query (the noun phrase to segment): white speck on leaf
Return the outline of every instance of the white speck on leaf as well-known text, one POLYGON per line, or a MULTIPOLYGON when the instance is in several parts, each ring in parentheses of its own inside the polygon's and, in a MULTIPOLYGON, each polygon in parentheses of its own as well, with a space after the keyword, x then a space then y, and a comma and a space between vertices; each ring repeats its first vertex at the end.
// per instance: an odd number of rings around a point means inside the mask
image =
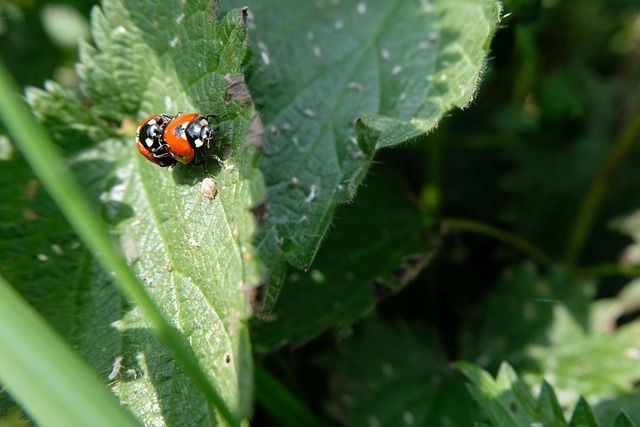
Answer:
POLYGON ((312 185, 311 184, 309 193, 307 196, 304 201, 305 203, 309 203, 315 199, 317 195, 317 187, 316 185, 312 185))
POLYGON ((260 55, 262 60, 265 65, 269 65, 270 63, 270 58, 268 52, 267 46, 261 41, 257 44, 260 51, 260 55))
POLYGON ((176 35, 174 38, 170 40, 169 45, 173 48, 175 48, 179 41, 179 39, 176 35))
POLYGON ((307 108, 303 110, 303 114, 308 117, 315 117, 316 115, 315 111, 312 110, 308 108, 307 108))
POLYGON ((366 13, 367 9, 367 4, 364 2, 360 2, 357 6, 357 13, 361 15, 363 15, 366 13))
POLYGON ((403 420, 405 424, 405 425, 409 426, 414 424, 415 423, 415 419, 413 413, 409 411, 404 411, 402 415, 403 420))
POLYGON ((428 0, 420 0, 421 7, 424 12, 429 13, 433 11, 433 4, 428 0))
POLYGON ((215 181, 211 178, 208 177, 203 179, 200 190, 201 190, 201 194, 205 197, 210 199, 214 197, 216 195, 217 191, 217 187, 215 181))
POLYGON ((127 33, 127 31, 125 27, 123 26, 119 26, 115 28, 114 33, 118 35, 122 35, 127 33))
POLYGON ((183 21, 185 17, 185 14, 183 13, 181 14, 177 17, 175 22, 178 24, 181 24, 183 21))
POLYGON ((381 56, 384 60, 388 60, 390 57, 390 52, 386 49, 382 49, 381 52, 381 56))
POLYGON ((122 356, 117 356, 114 361, 114 362, 111 373, 108 376, 108 380, 111 381, 113 380, 119 375, 122 368, 122 364, 123 358, 122 356))
POLYGON ((37 255, 37 259, 42 262, 44 262, 48 261, 49 257, 45 254, 41 254, 43 253, 37 255))
POLYGON ((400 65, 395 65, 391 71, 392 75, 396 75, 400 73, 402 70, 402 66, 400 65))
POLYGON ((269 65, 270 64, 270 60, 269 56, 266 51, 261 51, 260 54, 262 60, 265 65, 269 65))
POLYGON ((348 89, 354 90, 358 92, 362 92, 364 89, 363 85, 361 83, 353 81, 352 81, 347 84, 348 89))
POLYGON ((322 54, 322 52, 320 46, 314 46, 313 49, 314 56, 317 58, 321 58, 322 54))
POLYGON ((64 254, 64 252, 61 247, 57 244, 53 244, 52 243, 51 248, 55 254, 62 255, 64 254))
POLYGON ((391 378, 394 374, 394 370, 392 365, 387 362, 386 362, 382 365, 381 369, 383 376, 387 378, 391 378))
POLYGON ((334 24, 334 28, 337 30, 341 30, 344 26, 344 25, 343 21, 339 20, 336 20, 334 24))
POLYGON ((312 31, 308 31, 306 34, 307 39, 309 40, 313 40, 314 38, 314 33, 312 31))

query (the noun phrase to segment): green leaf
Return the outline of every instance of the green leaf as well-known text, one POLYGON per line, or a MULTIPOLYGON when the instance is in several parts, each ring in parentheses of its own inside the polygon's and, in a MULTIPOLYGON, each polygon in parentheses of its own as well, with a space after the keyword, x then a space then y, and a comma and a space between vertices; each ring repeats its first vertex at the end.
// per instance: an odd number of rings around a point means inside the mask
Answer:
POLYGON ((629 285, 615 298, 592 301, 594 289, 589 281, 574 278, 559 270, 542 275, 529 267, 524 266, 513 271, 507 271, 490 300, 478 312, 478 318, 468 319, 474 325, 469 329, 463 352, 468 358, 478 354, 489 355, 482 360, 488 367, 494 367, 500 358, 516 365, 524 381, 532 387, 546 378, 558 393, 561 406, 565 407, 573 403, 582 395, 592 398, 611 399, 612 395, 632 392, 640 378, 640 369, 635 351, 640 323, 633 321, 612 329, 623 309, 634 310, 640 300, 640 281, 629 285))
POLYGON ((581 397, 578 401, 570 422, 568 427, 598 427, 598 424, 588 403, 581 397))
POLYGON ((556 395, 551 385, 550 385, 545 381, 543 381, 541 386, 537 409, 537 413, 539 414, 542 424, 547 427, 566 427, 566 422, 564 418, 563 412, 556 395))
POLYGON ((479 412, 465 391, 459 377, 449 366, 433 333, 428 330, 399 322, 390 324, 375 321, 365 323, 364 327, 339 345, 337 352, 324 355, 321 360, 321 365, 331 372, 331 412, 346 426, 392 426, 413 425, 420 426, 443 425, 470 425, 479 412))
MULTIPOLYGON (((595 292, 591 282, 572 278, 563 270, 555 270, 546 274, 538 272, 531 264, 525 264, 505 271, 499 281, 496 289, 488 300, 482 304, 474 315, 468 316, 468 331, 463 336, 462 344, 464 357, 472 358, 479 354, 488 355, 483 361, 484 366, 495 370, 503 360, 513 363, 520 369, 528 368, 537 372, 540 361, 538 357, 542 357, 549 344, 548 332, 554 323, 554 310, 563 305, 576 323, 586 328, 588 320, 588 304, 595 292), (532 351, 537 348, 541 352, 534 355, 532 351)), ((542 380, 538 377, 533 382, 537 384, 542 380)))
MULTIPOLYGON (((93 9, 92 29, 96 47, 84 45, 80 69, 91 108, 83 112, 80 102, 55 85, 49 85, 46 92, 31 90, 29 96, 45 125, 50 129, 90 196, 102 204, 104 215, 130 264, 165 317, 182 333, 209 379, 236 416, 247 417, 251 409, 252 362, 246 320, 251 314, 247 294, 262 278, 261 266, 251 243, 256 223, 249 209, 263 199, 262 180, 257 167, 256 134, 260 133, 250 98, 238 96, 231 86, 239 77, 247 48, 243 11, 234 11, 216 23, 207 0, 159 8, 150 1, 131 3, 115 0, 106 0, 100 9, 93 9), (197 112, 225 117, 219 128, 221 164, 208 165, 218 191, 214 197, 200 189, 206 175, 202 167, 182 166, 162 170, 137 154, 134 141, 135 121, 157 113, 197 112), (113 120, 124 120, 122 129, 113 131, 113 120)), ((203 378, 189 378, 170 352, 153 335, 139 308, 130 305, 111 289, 109 276, 94 267, 89 257, 77 259, 77 274, 69 276, 74 252, 60 242, 55 233, 69 232, 51 206, 41 211, 40 236, 19 234, 20 245, 32 252, 13 255, 21 261, 8 266, 10 275, 25 276, 37 271, 49 272, 43 284, 54 291, 56 303, 50 305, 48 317, 54 319, 79 313, 72 321, 57 321, 64 335, 80 346, 81 351, 139 419, 159 425, 218 425, 220 415, 196 386, 203 378)), ((31 296, 38 307, 47 306, 47 292, 31 296)), ((7 226, 20 230, 24 221, 14 217, 7 226)), ((5 253, 16 249, 7 244, 0 248, 5 253)), ((32 275, 31 289, 38 283, 32 275)))
POLYGON ((616 417, 614 424, 614 427, 635 427, 636 424, 623 412, 616 417))
MULTIPOLYGON (((503 363, 495 380, 484 370, 468 362, 457 362, 455 366, 466 375, 471 382, 468 389, 490 418, 493 425, 502 427, 511 426, 524 426, 567 427, 599 427, 589 404, 580 396, 569 423, 565 421, 563 413, 553 388, 547 383, 543 381, 537 405, 534 401, 527 387, 517 376, 509 364, 503 363)), ((619 410, 614 424, 623 426, 634 425, 624 412, 619 410)))
POLYGON ((536 412, 535 403, 527 388, 508 364, 502 364, 495 380, 485 371, 472 364, 464 362, 457 362, 456 367, 466 375, 472 382, 468 387, 472 395, 484 410, 495 426, 518 426, 533 425, 540 422, 540 418, 536 412))
POLYGON ((292 271, 287 277, 287 283, 272 314, 262 321, 254 321, 252 327, 256 349, 262 351, 273 351, 284 344, 301 345, 332 327, 344 333, 362 316, 372 311, 377 303, 384 297, 395 293, 404 288, 433 257, 435 250, 430 246, 417 208, 404 190, 405 184, 385 168, 377 168, 368 181, 353 204, 342 206, 337 211, 334 227, 310 271, 306 272, 292 271))
POLYGON ((251 26, 255 33, 252 39, 257 61, 249 83, 263 117, 267 131, 264 155, 260 161, 268 191, 268 216, 259 241, 268 251, 280 250, 288 262, 299 268, 309 267, 332 220, 336 205, 352 198, 365 175, 377 149, 418 139, 434 128, 440 118, 451 108, 466 106, 473 98, 488 45, 497 23, 500 11, 499 4, 493 1, 463 0, 430 3, 404 0, 359 2, 349 1, 291 2, 281 0, 253 4, 251 26), (264 243, 268 239, 275 239, 275 243, 264 243))
POLYGON ((39 425, 46 426, 133 426, 139 425, 135 418, 117 402, 89 368, 55 332, 20 296, 4 279, 0 279, 0 340, 4 344, 0 356, 0 381, 7 390, 29 413, 39 425))
MULTIPOLYGON (((147 71, 144 90, 136 93, 147 112, 137 114, 139 118, 154 112, 201 112, 225 116, 225 110, 237 116, 220 128, 229 153, 221 166, 213 172, 218 194, 212 199, 201 192, 202 169, 178 166, 171 170, 159 168, 137 155, 123 162, 114 157, 116 182, 107 190, 106 200, 116 203, 115 209, 107 213, 114 224, 124 250, 135 271, 165 314, 185 335, 201 364, 215 382, 219 392, 237 414, 247 416, 250 410, 251 355, 245 319, 251 314, 243 291, 260 281, 260 272, 251 242, 255 224, 249 208, 259 201, 260 177, 255 166, 257 152, 251 147, 243 146, 253 109, 239 110, 237 103, 223 103, 227 84, 223 76, 240 72, 246 49, 242 16, 240 11, 229 14, 215 27, 211 25, 207 2, 191 2, 184 8, 161 8, 149 18, 150 5, 139 4, 128 10, 111 3, 105 4, 104 13, 94 13, 98 35, 121 33, 122 15, 131 17, 123 33, 145 34, 129 54, 135 57, 143 45, 147 71), (163 28, 161 32, 144 32, 149 26, 163 28)), ((215 421, 201 395, 174 365, 174 361, 149 338, 135 312, 123 318, 120 330, 128 339, 123 342, 123 353, 133 359, 134 369, 149 374, 135 381, 120 381, 114 389, 125 402, 136 402, 136 407, 144 417, 172 424, 188 415, 190 420, 215 421), (176 410, 165 415, 160 412, 148 413, 148 401, 157 399, 176 410), (182 394, 173 393, 176 387, 185 390, 182 394)), ((101 94, 105 91, 116 91, 123 81, 105 78, 99 73, 87 82, 101 94)), ((114 53, 108 50, 97 55, 95 62, 114 53)), ((98 111, 116 100, 102 99, 98 111)), ((94 67, 86 72, 95 73, 94 67)))

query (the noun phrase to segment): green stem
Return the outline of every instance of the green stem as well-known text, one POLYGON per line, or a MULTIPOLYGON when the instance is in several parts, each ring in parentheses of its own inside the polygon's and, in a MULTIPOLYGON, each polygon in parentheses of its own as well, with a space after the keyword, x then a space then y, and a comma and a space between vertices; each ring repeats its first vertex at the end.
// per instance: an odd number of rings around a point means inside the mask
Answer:
POLYGON ((318 420, 308 408, 285 388, 281 383, 268 372, 259 366, 255 366, 255 378, 256 398, 261 405, 266 410, 276 418, 278 425, 288 427, 308 426, 309 427, 322 427, 326 425, 318 420))
POLYGON ((491 237, 508 244, 523 252, 542 265, 546 267, 553 267, 556 263, 540 249, 528 241, 518 236, 484 223, 462 219, 446 218, 441 221, 442 228, 446 230, 449 229, 473 232, 491 237))
POLYGON ((572 266, 576 264, 582 253, 589 234, 600 211, 610 182, 618 167, 640 134, 640 109, 639 109, 615 142, 611 150, 591 184, 579 209, 576 221, 567 243, 564 258, 567 265, 572 266))
POLYGON ((599 277, 606 276, 618 276, 635 277, 640 276, 640 265, 607 264, 598 264, 596 265, 582 267, 575 270, 576 274, 583 276, 595 276, 599 277))
POLYGON ((0 117, 41 182, 85 244, 106 271, 114 273, 115 281, 119 288, 141 308, 147 319, 155 328, 156 333, 173 352, 176 358, 229 425, 239 427, 240 423, 233 414, 199 365, 190 348, 186 346, 179 331, 167 322, 144 288, 127 265, 122 255, 100 219, 101 215, 86 197, 84 191, 70 171, 65 165, 56 147, 48 135, 36 121, 27 105, 19 95, 5 66, 0 61, 0 117))

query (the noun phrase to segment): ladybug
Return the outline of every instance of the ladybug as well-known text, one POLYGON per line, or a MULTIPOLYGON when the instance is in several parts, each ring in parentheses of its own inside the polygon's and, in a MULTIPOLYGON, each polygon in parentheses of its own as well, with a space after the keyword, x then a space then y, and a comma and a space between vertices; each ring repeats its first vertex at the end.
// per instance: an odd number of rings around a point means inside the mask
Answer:
POLYGON ((137 130, 136 135, 136 141, 139 152, 150 161, 162 167, 173 166, 177 161, 168 150, 168 146, 164 139, 164 134, 165 128, 171 121, 174 117, 164 114, 150 116, 143 120, 137 130))
POLYGON ((203 116, 197 113, 179 115, 173 118, 166 126, 163 133, 163 139, 167 146, 167 152, 178 162, 185 164, 189 164, 194 160, 196 150, 202 151, 205 146, 208 147, 215 134, 215 130, 209 124, 210 119, 216 120, 217 116, 211 115, 203 116))

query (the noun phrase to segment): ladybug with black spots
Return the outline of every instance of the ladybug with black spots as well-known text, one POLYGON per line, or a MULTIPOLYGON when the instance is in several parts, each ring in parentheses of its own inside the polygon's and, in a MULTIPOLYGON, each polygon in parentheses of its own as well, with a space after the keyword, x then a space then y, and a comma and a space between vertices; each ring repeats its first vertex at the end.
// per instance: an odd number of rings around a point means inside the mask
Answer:
POLYGON ((184 164, 189 164, 193 162, 196 156, 196 151, 200 151, 204 158, 203 148, 208 148, 215 135, 215 129, 210 125, 220 119, 214 115, 208 115, 204 116, 196 113, 173 116, 161 114, 148 117, 140 124, 136 137, 137 146, 141 154, 150 161, 162 167, 171 166, 178 162, 184 164))
POLYGON ((136 133, 136 140, 138 151, 146 158, 150 161, 162 167, 172 166, 177 162, 168 150, 168 146, 164 140, 164 133, 166 125, 175 117, 164 114, 150 116, 143 120, 139 126, 136 133))

